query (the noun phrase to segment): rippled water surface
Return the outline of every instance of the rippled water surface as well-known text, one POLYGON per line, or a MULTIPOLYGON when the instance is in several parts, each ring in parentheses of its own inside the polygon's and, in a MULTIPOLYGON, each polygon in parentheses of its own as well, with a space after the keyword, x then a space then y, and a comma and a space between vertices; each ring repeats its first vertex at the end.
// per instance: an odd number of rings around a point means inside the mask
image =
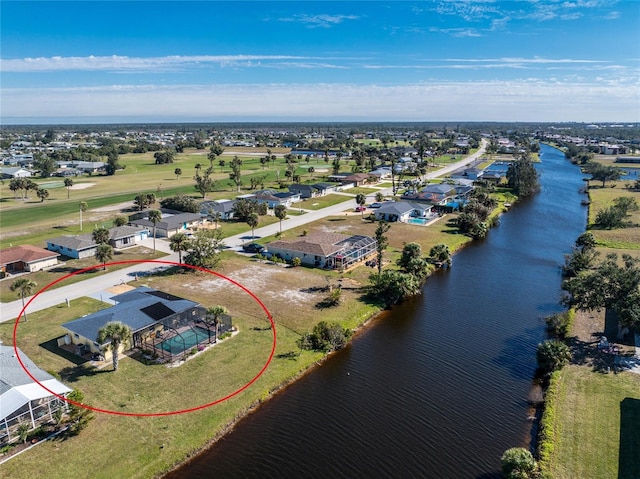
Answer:
POLYGON ((542 145, 541 190, 536 196, 513 206, 484 242, 476 243, 457 253, 450 271, 436 274, 427 281, 423 295, 382 316, 348 347, 259 409, 215 446, 169 477, 173 478, 230 477, 361 477, 496 478, 503 450, 526 443, 531 433, 526 400, 535 368, 535 347, 544 337, 543 317, 559 310, 561 263, 585 225, 586 209, 581 204, 582 174, 556 150, 542 145))

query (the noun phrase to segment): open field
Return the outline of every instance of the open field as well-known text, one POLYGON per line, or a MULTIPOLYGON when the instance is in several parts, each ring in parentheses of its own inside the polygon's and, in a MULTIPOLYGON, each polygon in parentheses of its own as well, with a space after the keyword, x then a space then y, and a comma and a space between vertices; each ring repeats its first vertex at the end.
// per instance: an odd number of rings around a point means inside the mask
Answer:
POLYGON ((559 433, 550 464, 551 477, 558 479, 571 479, 576 477, 634 479, 640 477, 640 462, 638 453, 640 449, 640 375, 628 372, 617 374, 603 374, 585 366, 572 365, 563 369, 558 396, 555 404, 557 421, 555 427, 559 433))
MULTIPOLYGON (((594 235, 599 244, 605 247, 613 248, 621 250, 636 250, 640 249, 640 210, 631 212, 629 220, 635 226, 608 230, 603 229, 591 228, 590 230, 594 235)), ((640 191, 633 191, 625 187, 624 182, 616 182, 615 187, 608 185, 604 188, 601 187, 601 182, 595 182, 591 181, 589 188, 590 203, 588 224, 592 225, 598 212, 613 205, 614 199, 620 197, 628 197, 635 198, 640 207, 640 191)))

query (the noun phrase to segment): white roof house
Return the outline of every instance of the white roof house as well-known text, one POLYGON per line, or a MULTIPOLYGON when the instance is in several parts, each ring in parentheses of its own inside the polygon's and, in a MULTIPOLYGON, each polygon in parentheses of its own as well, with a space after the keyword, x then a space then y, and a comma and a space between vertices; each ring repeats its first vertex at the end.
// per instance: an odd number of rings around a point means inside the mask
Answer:
POLYGON ((17 427, 22 423, 28 423, 33 430, 39 425, 53 419, 53 413, 60 408, 66 408, 66 403, 51 392, 65 397, 72 390, 49 374, 38 367, 18 348, 19 359, 32 376, 40 382, 40 385, 32 379, 22 367, 13 347, 0 344, 0 444, 12 442, 18 439, 17 427))

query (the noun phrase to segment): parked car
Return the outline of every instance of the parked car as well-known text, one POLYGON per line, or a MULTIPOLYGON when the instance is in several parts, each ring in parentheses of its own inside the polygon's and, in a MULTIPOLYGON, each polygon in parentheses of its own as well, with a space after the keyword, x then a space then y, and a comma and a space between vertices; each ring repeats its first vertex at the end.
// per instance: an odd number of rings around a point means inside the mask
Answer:
POLYGON ((249 253, 261 253, 266 250, 265 246, 262 245, 257 243, 249 243, 242 246, 243 251, 249 253))
POLYGON ((366 207, 364 206, 357 206, 355 209, 356 212, 362 212, 366 210, 366 207))
POLYGON ((382 205, 382 203, 376 202, 368 206, 373 209, 380 208, 382 205))

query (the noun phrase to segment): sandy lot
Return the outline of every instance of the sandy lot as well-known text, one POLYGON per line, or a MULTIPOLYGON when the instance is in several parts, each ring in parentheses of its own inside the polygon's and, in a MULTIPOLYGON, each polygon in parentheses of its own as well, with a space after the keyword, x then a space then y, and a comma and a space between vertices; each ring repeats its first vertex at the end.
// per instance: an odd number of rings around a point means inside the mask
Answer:
POLYGON ((92 187, 96 185, 96 183, 77 183, 79 184, 75 184, 69 187, 70 190, 81 190, 86 189, 92 187))

